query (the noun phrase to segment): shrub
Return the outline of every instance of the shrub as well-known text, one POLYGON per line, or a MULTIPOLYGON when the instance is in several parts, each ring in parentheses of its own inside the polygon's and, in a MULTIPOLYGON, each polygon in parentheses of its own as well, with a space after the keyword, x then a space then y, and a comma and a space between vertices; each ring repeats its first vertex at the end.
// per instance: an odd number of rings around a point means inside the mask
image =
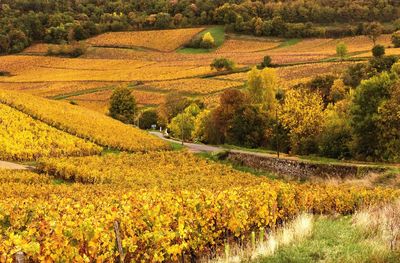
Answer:
POLYGON ((346 57, 348 53, 348 49, 345 43, 343 42, 342 42, 338 44, 336 48, 336 52, 338 57, 340 57, 341 61, 343 61, 345 57, 346 57))
POLYGON ((234 62, 228 59, 224 58, 216 58, 210 65, 212 69, 216 69, 218 71, 227 70, 229 71, 234 69, 234 62))
POLYGON ((210 49, 214 47, 215 47, 215 42, 214 38, 210 32, 207 32, 203 37, 201 42, 200 45, 201 48, 210 49))
POLYGON ((272 58, 269 56, 264 56, 263 61, 261 64, 261 66, 262 68, 269 67, 272 65, 272 58))
POLYGON ((131 124, 134 122, 134 118, 136 107, 136 103, 135 99, 130 90, 126 87, 119 87, 114 90, 110 100, 110 104, 109 113, 112 118, 119 120, 125 123, 131 124))
POLYGON ((51 56, 55 56, 68 57, 74 58, 78 57, 82 55, 86 52, 87 48, 85 44, 79 43, 74 43, 76 44, 67 45, 63 45, 56 47, 49 47, 48 52, 47 50, 47 55, 51 56))
POLYGON ((385 55, 385 47, 382 45, 375 45, 372 50, 372 53, 375 58, 379 58, 385 55))

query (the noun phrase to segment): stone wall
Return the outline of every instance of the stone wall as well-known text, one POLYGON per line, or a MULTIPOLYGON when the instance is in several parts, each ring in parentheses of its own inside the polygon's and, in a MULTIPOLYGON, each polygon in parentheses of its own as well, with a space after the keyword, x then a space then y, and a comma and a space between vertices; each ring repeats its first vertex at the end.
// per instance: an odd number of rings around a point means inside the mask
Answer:
POLYGON ((299 178, 316 177, 326 178, 337 177, 343 178, 352 177, 360 178, 370 173, 382 173, 387 169, 380 167, 363 165, 343 164, 333 164, 315 163, 307 161, 290 159, 285 159, 257 154, 244 153, 240 152, 228 152, 225 156, 226 159, 234 163, 269 172, 273 172, 278 174, 294 176, 299 178))

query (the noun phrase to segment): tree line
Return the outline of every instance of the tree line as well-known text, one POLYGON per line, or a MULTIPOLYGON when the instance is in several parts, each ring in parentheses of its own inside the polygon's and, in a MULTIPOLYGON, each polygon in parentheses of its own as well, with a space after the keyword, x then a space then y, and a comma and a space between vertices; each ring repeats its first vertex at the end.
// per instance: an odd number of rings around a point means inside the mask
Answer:
POLYGON ((392 0, 366 0, 362 1, 336 0, 331 1, 323 0, 285 0, 281 1, 209 0, 98 0, 2 0, 0 4, 0 53, 14 53, 20 51, 35 41, 43 41, 51 43, 61 43, 84 39, 103 32, 114 31, 175 28, 215 24, 224 24, 228 31, 265 36, 300 37, 327 36, 337 36, 363 34, 368 22, 377 21, 384 23, 384 31, 391 32, 400 28, 400 23, 397 19, 400 15, 400 2, 392 0), (334 23, 341 23, 335 27, 334 23))

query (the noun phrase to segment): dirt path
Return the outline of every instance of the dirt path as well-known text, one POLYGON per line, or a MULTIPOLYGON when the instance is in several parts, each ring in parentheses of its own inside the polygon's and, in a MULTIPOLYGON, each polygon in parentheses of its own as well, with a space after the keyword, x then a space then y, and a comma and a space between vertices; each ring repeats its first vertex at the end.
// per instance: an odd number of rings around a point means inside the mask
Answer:
POLYGON ((3 161, 0 161, 0 169, 17 170, 27 170, 31 169, 31 167, 24 165, 17 164, 3 161))

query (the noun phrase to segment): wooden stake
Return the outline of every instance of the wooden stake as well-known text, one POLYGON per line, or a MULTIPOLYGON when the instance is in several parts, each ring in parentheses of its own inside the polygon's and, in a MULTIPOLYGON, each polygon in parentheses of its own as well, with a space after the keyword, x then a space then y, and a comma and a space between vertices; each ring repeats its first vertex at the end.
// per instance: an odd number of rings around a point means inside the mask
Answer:
POLYGON ((23 263, 25 262, 24 257, 24 253, 20 251, 19 253, 18 251, 15 255, 15 262, 18 263, 23 263))
POLYGON ((120 234, 119 225, 118 221, 115 221, 114 224, 114 229, 116 237, 116 241, 119 254, 119 258, 121 263, 124 262, 124 255, 122 246, 122 242, 120 234))

